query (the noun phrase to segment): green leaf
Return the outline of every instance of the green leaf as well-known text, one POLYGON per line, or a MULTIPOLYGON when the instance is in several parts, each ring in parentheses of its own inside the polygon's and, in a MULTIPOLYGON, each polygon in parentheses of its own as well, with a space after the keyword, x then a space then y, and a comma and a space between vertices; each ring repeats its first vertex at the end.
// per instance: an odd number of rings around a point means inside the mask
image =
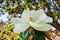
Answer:
POLYGON ((37 32, 33 35, 35 35, 33 38, 33 40, 45 40, 45 36, 42 36, 44 35, 40 33, 42 32, 37 32))
POLYGON ((20 35, 23 39, 24 40, 28 40, 28 36, 30 35, 27 31, 25 35, 23 31, 20 35))
POLYGON ((34 31, 30 33, 30 31, 27 31, 24 35, 24 33, 23 31, 20 35, 21 38, 22 36, 23 40, 28 40, 28 39, 32 34, 33 38, 32 40, 45 40, 45 37, 42 32, 38 31, 34 31))

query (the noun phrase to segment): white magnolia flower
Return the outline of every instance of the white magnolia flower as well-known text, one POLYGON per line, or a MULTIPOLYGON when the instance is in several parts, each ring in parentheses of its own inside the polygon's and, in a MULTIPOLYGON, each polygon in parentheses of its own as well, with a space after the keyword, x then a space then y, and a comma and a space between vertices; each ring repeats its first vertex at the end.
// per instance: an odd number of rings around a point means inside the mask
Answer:
POLYGON ((34 10, 30 11, 28 10, 24 10, 22 14, 21 19, 17 18, 12 18, 11 21, 15 26, 14 28, 14 32, 17 33, 23 32, 29 28, 30 26, 34 28, 35 30, 42 31, 47 31, 52 29, 52 26, 46 23, 51 22, 52 22, 52 18, 48 17, 44 12, 43 9, 41 9, 36 11, 34 10))

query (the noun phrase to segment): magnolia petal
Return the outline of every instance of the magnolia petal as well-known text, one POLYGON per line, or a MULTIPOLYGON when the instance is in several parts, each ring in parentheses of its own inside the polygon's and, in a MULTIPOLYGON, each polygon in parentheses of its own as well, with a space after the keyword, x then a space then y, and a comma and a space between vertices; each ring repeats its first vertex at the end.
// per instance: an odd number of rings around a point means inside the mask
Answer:
POLYGON ((40 9, 36 11, 34 10, 31 11, 31 15, 30 15, 33 22, 38 21, 39 18, 39 21, 42 20, 47 17, 47 16, 44 11, 43 9, 40 9))
POLYGON ((47 16, 45 13, 41 13, 39 17, 35 22, 38 23, 39 22, 43 22, 44 20, 47 16))
POLYGON ((27 10, 24 10, 22 14, 22 18, 28 21, 29 21, 30 17, 30 12, 27 8, 27 10))
POLYGON ((32 9, 30 16, 32 20, 30 21, 34 22, 38 19, 40 15, 37 11, 33 10, 32 9))
POLYGON ((12 24, 15 24, 14 31, 14 33, 18 33, 23 32, 29 28, 29 24, 26 20, 22 19, 19 20, 17 17, 17 19, 12 21, 15 22, 12 24))
POLYGON ((40 17, 35 23, 52 23, 53 21, 53 19, 52 18, 47 16, 47 17, 41 19, 40 17))
POLYGON ((38 24, 30 22, 30 25, 35 29, 39 31, 47 31, 52 29, 52 26, 48 24, 42 23, 38 24))
POLYGON ((54 20, 52 18, 47 16, 43 10, 42 9, 37 11, 39 12, 40 10, 41 14, 40 12, 40 17, 34 22, 38 23, 42 23, 41 22, 47 23, 51 22, 50 23, 54 20))
POLYGON ((50 17, 46 17, 43 21, 46 23, 52 23, 53 21, 54 20, 50 17))
POLYGON ((35 27, 42 27, 40 25, 32 22, 28 22, 30 23, 30 26, 35 27))
POLYGON ((11 22, 14 24, 19 24, 20 20, 19 18, 11 18, 11 22))
POLYGON ((41 13, 45 14, 44 10, 42 9, 37 10, 37 12, 41 14, 43 14, 41 13))

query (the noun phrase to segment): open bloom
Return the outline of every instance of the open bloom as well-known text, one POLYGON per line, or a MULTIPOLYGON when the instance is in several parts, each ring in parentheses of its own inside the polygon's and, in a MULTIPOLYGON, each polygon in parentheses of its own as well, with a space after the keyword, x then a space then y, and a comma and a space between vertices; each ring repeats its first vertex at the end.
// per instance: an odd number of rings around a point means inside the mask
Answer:
POLYGON ((52 26, 46 23, 52 22, 53 21, 52 18, 48 17, 44 12, 43 9, 41 9, 36 11, 34 10, 30 11, 28 10, 24 10, 22 14, 21 19, 17 18, 12 18, 11 21, 15 26, 14 28, 14 32, 17 33, 23 32, 29 28, 30 26, 34 28, 35 30, 42 31, 47 31, 52 29, 52 26))

